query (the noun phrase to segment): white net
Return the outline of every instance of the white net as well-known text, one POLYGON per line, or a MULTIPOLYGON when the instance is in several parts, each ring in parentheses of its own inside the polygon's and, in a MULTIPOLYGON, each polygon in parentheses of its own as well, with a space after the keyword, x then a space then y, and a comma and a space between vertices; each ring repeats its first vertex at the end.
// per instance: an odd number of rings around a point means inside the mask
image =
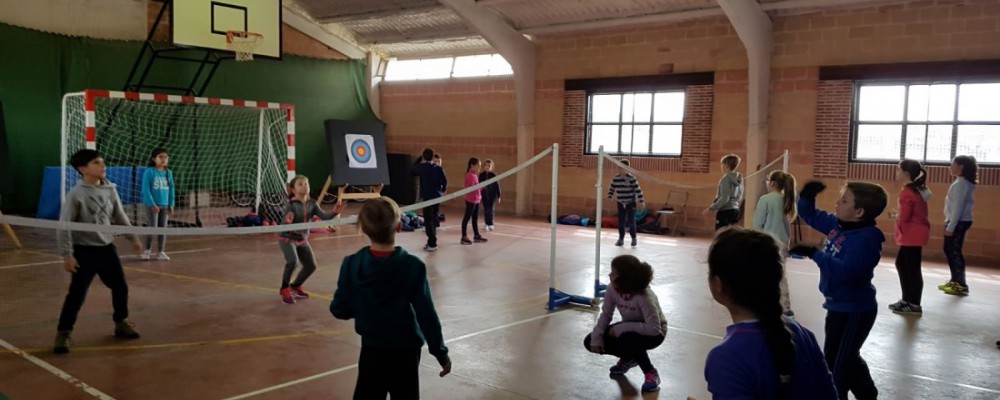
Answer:
POLYGON ((236 57, 236 61, 249 61, 253 60, 253 52, 263 38, 263 36, 256 33, 239 31, 229 31, 227 34, 227 47, 235 52, 236 57))
MULTIPOLYGON (((228 219, 245 216, 253 210, 263 219, 277 220, 277 215, 287 202, 288 152, 286 137, 288 130, 287 109, 265 108, 98 97, 94 101, 94 125, 96 129, 96 148, 107 162, 107 179, 117 185, 119 194, 133 224, 141 226, 149 223, 146 208, 143 203, 143 176, 150 163, 154 148, 165 148, 169 156, 168 167, 174 179, 175 207, 170 217, 170 225, 177 227, 226 227, 228 219)), ((87 147, 86 133, 87 115, 84 109, 85 97, 81 94, 66 95, 63 106, 64 194, 73 188, 81 176, 69 166, 69 158, 74 152, 87 147)))

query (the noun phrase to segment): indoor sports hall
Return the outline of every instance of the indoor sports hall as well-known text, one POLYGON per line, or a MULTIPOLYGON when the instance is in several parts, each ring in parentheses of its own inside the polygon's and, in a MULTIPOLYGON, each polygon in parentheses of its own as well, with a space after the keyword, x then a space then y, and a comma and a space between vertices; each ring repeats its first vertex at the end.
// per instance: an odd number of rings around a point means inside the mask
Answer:
POLYGON ((699 399, 1000 399, 1000 168, 1000 0, 89 0, 0 0, 0 282, 0 400, 49 399, 699 399))

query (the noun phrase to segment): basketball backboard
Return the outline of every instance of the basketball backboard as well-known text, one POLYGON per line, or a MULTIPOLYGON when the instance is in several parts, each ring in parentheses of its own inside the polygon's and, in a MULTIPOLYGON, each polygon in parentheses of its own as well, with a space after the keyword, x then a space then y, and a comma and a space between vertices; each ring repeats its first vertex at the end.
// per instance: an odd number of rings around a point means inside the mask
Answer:
POLYGON ((172 0, 171 22, 172 40, 176 45, 198 47, 231 52, 227 46, 226 35, 227 31, 246 31, 262 34, 263 38, 254 51, 254 56, 280 58, 282 49, 281 30, 281 17, 282 9, 280 0, 172 0))

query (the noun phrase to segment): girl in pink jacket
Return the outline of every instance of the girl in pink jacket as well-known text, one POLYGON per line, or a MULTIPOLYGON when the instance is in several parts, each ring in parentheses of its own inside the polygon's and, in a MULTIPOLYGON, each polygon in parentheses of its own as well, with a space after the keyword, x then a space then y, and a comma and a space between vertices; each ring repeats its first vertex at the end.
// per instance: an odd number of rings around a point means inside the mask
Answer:
POLYGON ((618 363, 610 368, 611 375, 623 375, 633 367, 639 366, 644 374, 643 392, 650 392, 659 390, 660 377, 650 361, 647 351, 657 347, 664 341, 667 328, 667 324, 656 296, 649 286, 653 276, 653 271, 650 265, 631 255, 622 255, 613 259, 611 263, 610 284, 606 291, 601 314, 592 332, 584 339, 584 346, 591 352, 599 354, 609 354, 619 357, 618 363), (610 323, 616 308, 623 319, 615 324, 610 323))
POLYGON ((928 202, 932 192, 926 187, 926 172, 918 161, 906 159, 900 162, 896 180, 903 186, 899 193, 898 208, 895 227, 895 240, 899 248, 896 264, 902 291, 902 299, 888 306, 894 313, 919 315, 923 312, 920 305, 923 286, 921 270, 922 247, 928 243, 930 226, 928 215, 928 202))

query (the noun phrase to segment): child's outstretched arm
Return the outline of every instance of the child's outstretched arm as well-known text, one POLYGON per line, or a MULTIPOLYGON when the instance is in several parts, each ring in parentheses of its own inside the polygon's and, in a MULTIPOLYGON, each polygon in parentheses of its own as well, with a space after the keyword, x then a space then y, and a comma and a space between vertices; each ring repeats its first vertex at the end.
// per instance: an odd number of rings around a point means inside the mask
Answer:
POLYGON ((416 316, 418 324, 426 339, 429 351, 437 360, 442 368, 442 377, 451 371, 451 362, 447 348, 444 343, 441 324, 435 309, 426 275, 426 266, 419 261, 416 270, 417 276, 415 280, 416 287, 411 288, 411 297, 410 302, 416 316))
POLYGON ((340 213, 336 211, 329 213, 325 212, 315 200, 310 200, 312 212, 311 215, 306 218, 308 222, 312 217, 317 216, 323 220, 330 220, 336 217, 340 213))
POLYGON ((857 247, 853 247, 848 251, 841 251, 837 256, 821 251, 817 251, 810 256, 817 264, 822 274, 826 274, 831 279, 831 283, 864 280, 870 280, 873 271, 881 258, 882 245, 880 240, 858 240, 857 247))
POLYGON ((797 211, 800 218, 810 226, 825 235, 837 228, 839 222, 835 216, 817 209, 815 205, 815 197, 826 188, 824 183, 816 181, 811 181, 806 183, 800 192, 799 199, 797 203, 797 211))
POLYGON ((343 261, 341 265, 337 286, 333 299, 330 306, 330 312, 336 319, 348 320, 355 317, 355 309, 353 293, 353 280, 351 279, 350 268, 351 256, 347 256, 343 261))
POLYGON ((604 350, 604 336, 613 316, 616 306, 616 301, 618 297, 617 293, 609 284, 602 306, 602 310, 597 322, 590 336, 591 352, 603 354, 604 350))
POLYGON ((169 187, 169 199, 168 206, 172 209, 175 205, 176 190, 175 185, 173 174, 171 170, 167 170, 168 179, 169 187))

